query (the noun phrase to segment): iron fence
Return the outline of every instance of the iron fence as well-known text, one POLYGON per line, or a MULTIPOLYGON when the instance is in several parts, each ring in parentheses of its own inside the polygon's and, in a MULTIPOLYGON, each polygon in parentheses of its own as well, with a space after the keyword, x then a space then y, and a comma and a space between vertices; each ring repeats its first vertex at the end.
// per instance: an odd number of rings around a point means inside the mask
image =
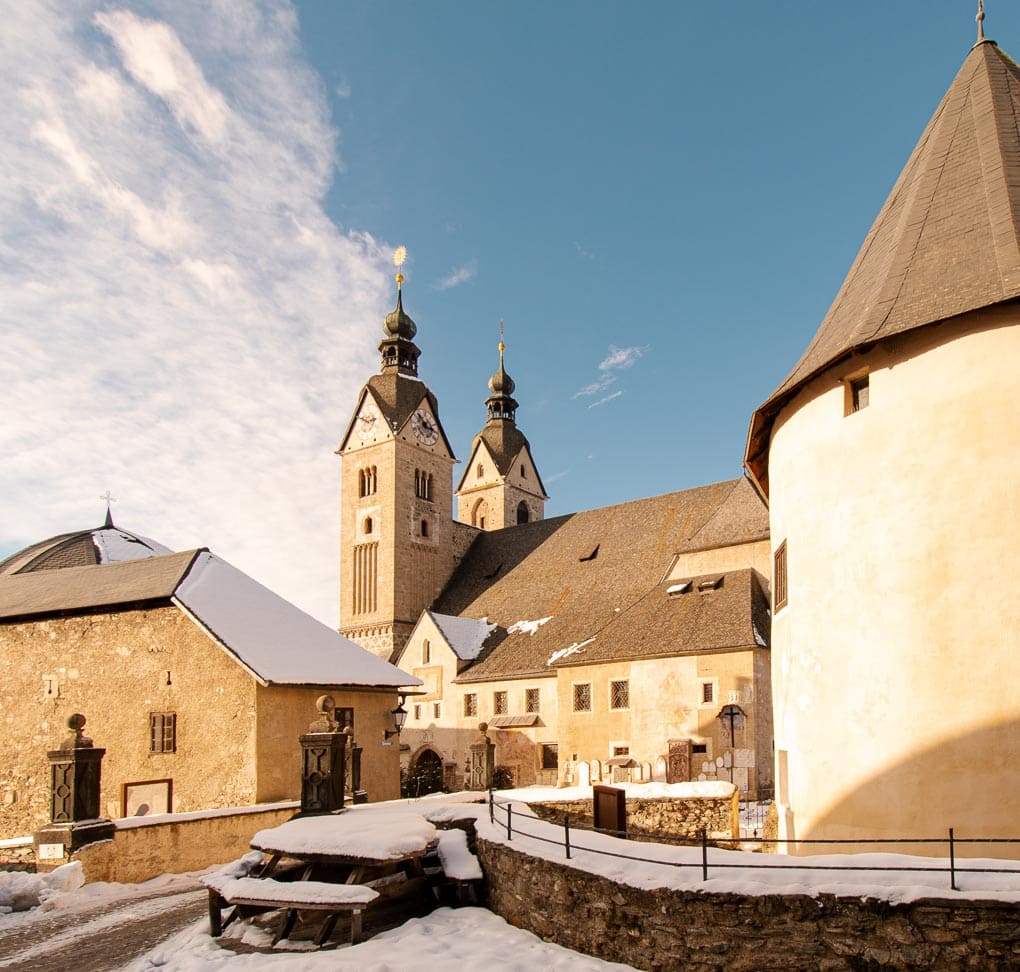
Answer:
MULTIPOLYGON (((956 836, 954 828, 950 827, 946 836, 930 837, 821 839, 781 839, 759 837, 734 839, 711 840, 703 827, 696 839, 666 834, 654 836, 659 843, 700 847, 701 852, 699 861, 668 861, 641 856, 637 854, 579 845, 573 839, 577 832, 587 833, 596 832, 594 827, 572 824, 568 813, 563 814, 562 837, 555 839, 521 829, 521 821, 545 823, 555 829, 556 825, 533 814, 515 811, 512 801, 498 802, 489 791, 489 821, 504 829, 510 843, 515 835, 562 847, 568 860, 574 852, 581 851, 604 856, 679 868, 700 868, 703 882, 709 880, 710 870, 751 869, 804 871, 835 871, 940 873, 948 875, 950 888, 958 891, 957 877, 962 874, 1020 874, 1020 861, 1009 867, 963 867, 957 857, 959 845, 1020 845, 1020 838, 963 838, 956 836), (947 865, 829 864, 800 862, 795 858, 784 858, 785 863, 775 863, 762 856, 744 858, 741 862, 709 861, 709 848, 730 849, 719 845, 739 843, 767 843, 804 845, 902 845, 941 845, 948 848, 947 865)), ((598 834, 626 839, 628 833, 598 828, 598 834)))

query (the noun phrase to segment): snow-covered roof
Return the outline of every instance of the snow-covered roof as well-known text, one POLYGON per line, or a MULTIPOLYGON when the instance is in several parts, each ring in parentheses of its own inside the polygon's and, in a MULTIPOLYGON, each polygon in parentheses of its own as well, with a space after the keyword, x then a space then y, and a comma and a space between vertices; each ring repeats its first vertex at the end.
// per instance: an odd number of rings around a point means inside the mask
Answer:
POLYGON ((275 684, 338 685, 401 687, 421 682, 339 634, 215 555, 205 551, 199 553, 190 571, 177 588, 173 599, 217 641, 263 682, 275 684))
POLYGON ((497 626, 493 623, 489 623, 487 619, 465 618, 428 612, 459 659, 466 661, 474 660, 480 652, 488 636, 497 626))

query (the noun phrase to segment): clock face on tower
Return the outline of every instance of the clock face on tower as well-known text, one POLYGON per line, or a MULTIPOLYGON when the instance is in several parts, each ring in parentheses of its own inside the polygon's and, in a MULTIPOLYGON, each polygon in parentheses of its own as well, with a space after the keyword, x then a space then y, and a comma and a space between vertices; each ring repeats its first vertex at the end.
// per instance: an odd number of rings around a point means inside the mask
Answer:
POLYGON ((359 438, 363 441, 367 440, 373 435, 379 416, 371 407, 366 407, 362 411, 358 418, 357 431, 359 438))
POLYGON ((413 432, 420 442, 426 445, 432 445, 438 440, 438 429, 432 417, 424 409, 420 408, 415 411, 412 417, 411 424, 413 432))

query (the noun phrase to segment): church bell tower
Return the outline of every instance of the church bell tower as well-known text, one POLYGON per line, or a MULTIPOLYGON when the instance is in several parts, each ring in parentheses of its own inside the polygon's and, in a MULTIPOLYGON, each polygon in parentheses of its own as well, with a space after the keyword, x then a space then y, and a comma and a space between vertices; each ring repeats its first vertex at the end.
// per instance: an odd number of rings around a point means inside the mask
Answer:
POLYGON ((505 369, 501 322, 498 369, 488 381, 489 396, 485 402, 488 414, 487 424, 473 440, 471 455, 457 488, 457 520, 485 530, 494 530, 543 519, 545 502, 548 498, 532 456, 529 442, 516 424, 517 401, 512 397, 517 386, 505 369))
MULTIPOLYGON (((341 467, 340 633, 388 660, 403 646, 422 611, 430 606, 453 570, 452 467, 456 460, 440 421, 437 398, 418 377, 419 348, 414 342, 417 326, 404 310, 402 300, 403 274, 397 273, 397 305, 383 323, 380 372, 372 376, 360 392, 357 405, 337 451, 341 467)), ((402 264, 402 247, 394 261, 402 264)))

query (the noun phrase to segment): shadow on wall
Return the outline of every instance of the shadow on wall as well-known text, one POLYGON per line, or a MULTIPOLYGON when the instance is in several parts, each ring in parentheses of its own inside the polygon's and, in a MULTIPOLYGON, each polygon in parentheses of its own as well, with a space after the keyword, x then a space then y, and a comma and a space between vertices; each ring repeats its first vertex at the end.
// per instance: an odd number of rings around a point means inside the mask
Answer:
MULTIPOLYGON (((787 820, 787 836, 808 839, 927 837, 946 837, 947 844, 913 845, 884 845, 871 850, 941 857, 948 853, 948 829, 954 827, 958 856, 1020 858, 1020 721, 1013 720, 938 743, 874 776, 828 808, 812 824, 801 823, 803 833, 796 833, 796 802, 793 816, 787 820), (1016 844, 968 844, 959 842, 974 838, 1017 838, 1016 844)), ((833 853, 867 849, 812 845, 790 846, 791 854, 833 853)), ((917 718, 939 719, 938 713, 918 713, 917 718)))

